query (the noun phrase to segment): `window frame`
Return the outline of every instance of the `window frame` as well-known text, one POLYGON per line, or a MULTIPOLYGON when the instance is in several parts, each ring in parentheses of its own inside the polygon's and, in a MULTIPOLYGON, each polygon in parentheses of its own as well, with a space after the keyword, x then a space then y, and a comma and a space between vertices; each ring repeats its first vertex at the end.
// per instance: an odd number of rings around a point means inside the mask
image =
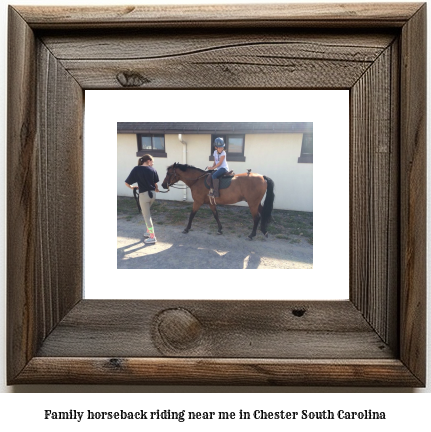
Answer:
POLYGON ((148 154, 154 157, 158 157, 165 158, 167 157, 166 148, 166 135, 164 134, 136 133, 137 139, 137 151, 136 155, 137 157, 141 157, 147 154, 148 154), (151 137, 151 144, 153 148, 153 139, 155 137, 163 137, 164 143, 164 150, 159 150, 152 148, 153 149, 141 149, 142 137, 151 137))
POLYGON ((301 149, 301 153, 299 157, 298 158, 298 163, 313 163, 313 153, 305 153, 303 152, 304 146, 304 138, 307 136, 311 136, 311 137, 313 141, 313 133, 308 133, 304 132, 302 138, 301 149))
POLYGON ((210 161, 214 161, 214 155, 213 157, 214 149, 214 142, 217 137, 223 138, 226 145, 225 149, 228 163, 231 162, 246 162, 245 152, 245 148, 246 134, 231 133, 227 134, 225 133, 223 134, 211 134, 211 152, 209 158, 210 161), (243 137, 243 145, 241 153, 229 153, 229 149, 228 138, 231 137, 243 137))

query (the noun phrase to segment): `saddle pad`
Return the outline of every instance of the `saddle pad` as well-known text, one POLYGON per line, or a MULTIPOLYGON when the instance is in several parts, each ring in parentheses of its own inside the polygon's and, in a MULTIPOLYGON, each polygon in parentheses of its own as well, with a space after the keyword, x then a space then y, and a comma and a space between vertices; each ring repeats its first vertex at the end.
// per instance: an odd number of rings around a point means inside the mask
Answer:
MULTIPOLYGON (((219 186, 219 190, 222 189, 228 188, 230 186, 233 176, 229 177, 222 177, 218 180, 220 180, 219 186)), ((211 189, 210 188, 208 184, 208 178, 210 176, 208 176, 206 177, 205 178, 205 186, 207 189, 211 189)))

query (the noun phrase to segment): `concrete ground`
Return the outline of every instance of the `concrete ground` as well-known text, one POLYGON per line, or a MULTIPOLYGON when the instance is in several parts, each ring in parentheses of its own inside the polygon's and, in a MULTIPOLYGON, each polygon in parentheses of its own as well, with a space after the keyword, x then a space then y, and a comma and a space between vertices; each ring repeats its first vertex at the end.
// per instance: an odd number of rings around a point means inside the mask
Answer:
POLYGON ((270 235, 267 240, 259 230, 255 239, 251 241, 243 236, 239 237, 232 232, 219 235, 213 230, 207 230, 197 227, 186 234, 181 233, 187 221, 181 226, 159 225, 154 221, 155 231, 158 242, 154 245, 145 245, 143 241, 143 235, 145 228, 142 217, 139 215, 129 220, 119 217, 117 221, 117 269, 211 269, 215 268, 236 269, 310 269, 313 265, 313 246, 305 242, 299 244, 276 238, 270 235))

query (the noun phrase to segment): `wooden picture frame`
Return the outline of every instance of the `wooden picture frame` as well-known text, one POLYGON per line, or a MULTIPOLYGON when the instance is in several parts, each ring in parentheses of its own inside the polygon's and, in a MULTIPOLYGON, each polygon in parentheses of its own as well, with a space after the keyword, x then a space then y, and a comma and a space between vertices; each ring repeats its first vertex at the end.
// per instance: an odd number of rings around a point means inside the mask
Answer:
POLYGON ((9 7, 7 171, 7 384, 37 383, 263 385, 388 386, 420 387, 425 385, 426 256, 426 3, 311 4, 154 7, 9 7), (196 300, 122 301, 82 300, 83 266, 83 125, 84 89, 233 89, 237 88, 350 89, 350 298, 346 301, 203 301, 196 300))

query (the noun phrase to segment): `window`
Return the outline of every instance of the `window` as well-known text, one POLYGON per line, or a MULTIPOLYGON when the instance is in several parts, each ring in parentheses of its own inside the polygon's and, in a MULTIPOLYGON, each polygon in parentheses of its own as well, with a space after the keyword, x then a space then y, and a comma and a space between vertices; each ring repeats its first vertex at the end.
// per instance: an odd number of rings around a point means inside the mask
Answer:
POLYGON ((211 151, 209 159, 211 161, 215 160, 213 155, 214 151, 214 142, 217 137, 223 138, 225 143, 225 149, 227 156, 227 162, 234 161, 239 161, 244 162, 246 159, 244 155, 245 141, 245 135, 233 134, 213 134, 211 137, 211 151))
POLYGON ((136 155, 140 157, 146 154, 156 157, 167 157, 167 153, 165 151, 165 136, 161 134, 137 134, 138 151, 136 155))
POLYGON ((303 136, 302 140, 301 153, 300 157, 298 159, 298 163, 313 163, 313 134, 311 133, 304 133, 303 136))

